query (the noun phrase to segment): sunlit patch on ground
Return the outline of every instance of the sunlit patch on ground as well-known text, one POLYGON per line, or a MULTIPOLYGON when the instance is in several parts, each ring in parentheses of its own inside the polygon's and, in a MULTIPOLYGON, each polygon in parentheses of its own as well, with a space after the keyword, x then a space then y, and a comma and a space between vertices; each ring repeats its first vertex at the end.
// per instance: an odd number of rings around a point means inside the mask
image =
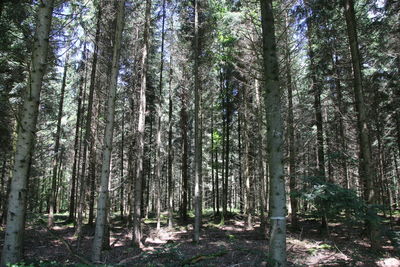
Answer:
POLYGON ((382 267, 396 267, 400 266, 400 260, 395 258, 388 258, 386 259, 380 260, 376 262, 377 266, 382 267))
MULTIPOLYGON (((120 263, 126 266, 178 266, 183 264, 201 266, 265 266, 267 261, 268 241, 264 237, 257 217, 254 226, 254 230, 247 230, 243 215, 226 220, 224 225, 220 225, 218 219, 209 220, 205 217, 201 233, 200 243, 195 245, 192 241, 192 225, 178 224, 172 229, 168 229, 165 221, 159 231, 156 230, 154 220, 143 224, 144 233, 143 248, 132 247, 130 231, 122 221, 114 221, 110 231, 110 249, 104 252, 103 262, 113 266, 120 263)), ((389 267, 400 266, 400 262, 396 253, 398 253, 390 240, 385 238, 382 243, 382 251, 378 253, 372 251, 368 242, 362 235, 362 229, 337 223, 329 223, 329 236, 321 236, 318 221, 310 220, 302 220, 300 224, 300 230, 291 232, 289 227, 287 240, 288 266, 370 266, 389 267)), ((25 254, 27 261, 54 261, 65 264, 78 263, 79 259, 68 252, 61 238, 80 256, 90 260, 94 228, 87 226, 83 227, 84 236, 78 249, 74 229, 71 225, 59 223, 52 230, 57 236, 52 235, 41 225, 30 224, 26 232, 25 254)))

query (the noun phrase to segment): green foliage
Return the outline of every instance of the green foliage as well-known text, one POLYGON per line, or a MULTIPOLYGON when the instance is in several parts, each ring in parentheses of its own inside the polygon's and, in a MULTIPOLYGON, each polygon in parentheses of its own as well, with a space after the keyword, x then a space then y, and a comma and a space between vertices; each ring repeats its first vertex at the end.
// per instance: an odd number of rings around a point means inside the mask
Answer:
POLYGON ((330 250, 332 249, 332 246, 328 244, 322 244, 318 246, 319 249, 330 250))
POLYGON ((222 137, 221 133, 217 130, 214 130, 213 135, 213 148, 212 146, 213 151, 215 151, 219 149, 222 145, 222 137))
POLYGON ((7 264, 8 267, 34 267, 34 265, 32 264, 27 264, 23 262, 19 263, 13 264, 7 264))
POLYGON ((228 237, 229 241, 232 241, 236 240, 236 236, 232 234, 228 234, 228 237))
POLYGON ((388 233, 387 233, 390 240, 394 246, 395 248, 399 249, 400 247, 400 231, 388 231, 388 233))
POLYGON ((312 247, 307 250, 308 253, 312 255, 314 255, 319 252, 317 251, 326 250, 330 250, 334 249, 328 244, 322 244, 316 247, 312 247))
POLYGON ((352 221, 360 221, 367 220, 371 222, 376 222, 379 220, 379 216, 374 215, 379 207, 377 206, 368 205, 352 190, 346 189, 336 184, 324 181, 321 177, 306 177, 305 180, 310 186, 305 191, 299 192, 300 196, 307 201, 311 202, 315 206, 315 210, 313 210, 314 215, 319 217, 323 215, 327 216, 328 219, 337 219, 344 213, 351 216, 346 216, 346 219, 352 221))

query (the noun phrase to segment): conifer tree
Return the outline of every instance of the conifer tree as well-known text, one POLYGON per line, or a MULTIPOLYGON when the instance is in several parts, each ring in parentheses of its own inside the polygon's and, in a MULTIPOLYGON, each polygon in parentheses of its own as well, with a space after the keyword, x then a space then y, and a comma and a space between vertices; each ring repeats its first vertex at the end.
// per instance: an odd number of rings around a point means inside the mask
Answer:
POLYGON ((43 78, 46 72, 47 56, 49 48, 49 34, 51 25, 54 0, 49 0, 38 3, 37 8, 38 15, 37 16, 34 47, 32 53, 31 66, 29 80, 24 95, 24 102, 21 110, 18 128, 18 135, 15 156, 13 175, 8 203, 7 224, 1 262, 1 266, 17 263, 22 259, 23 239, 23 235, 25 223, 25 215, 27 191, 27 185, 32 154, 33 153, 37 119, 38 115, 38 108, 40 101, 40 94, 42 87, 43 78))

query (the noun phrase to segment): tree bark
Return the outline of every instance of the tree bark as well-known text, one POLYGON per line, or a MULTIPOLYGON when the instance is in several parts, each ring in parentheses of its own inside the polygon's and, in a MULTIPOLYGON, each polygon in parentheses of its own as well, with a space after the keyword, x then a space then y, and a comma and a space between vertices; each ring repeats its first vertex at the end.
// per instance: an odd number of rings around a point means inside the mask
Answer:
POLYGON ((120 181, 120 194, 119 192, 120 198, 120 208, 119 206, 121 220, 124 220, 124 187, 126 183, 125 184, 124 171, 124 156, 125 136, 125 113, 124 115, 125 109, 125 102, 123 102, 122 118, 121 127, 121 146, 120 151, 121 149, 120 169, 121 180, 120 181))
MULTIPOLYGON (((239 177, 239 205, 240 213, 243 213, 243 206, 244 202, 243 195, 243 181, 242 173, 243 175, 242 164, 242 126, 241 128, 242 122, 242 111, 238 109, 238 145, 239 171, 238 175, 239 177)), ((239 91, 238 94, 239 99, 242 99, 243 95, 239 91)))
POLYGON ((51 24, 54 1, 50 0, 47 1, 43 0, 38 5, 38 12, 35 36, 35 40, 33 45, 31 67, 28 84, 24 97, 24 101, 20 116, 20 124, 18 128, 18 132, 11 188, 8 202, 7 223, 1 261, 1 266, 17 263, 22 259, 22 246, 25 218, 27 184, 31 159, 33 151, 40 98, 40 94, 47 61, 47 57, 49 46, 49 35, 51 24))
POLYGON ((216 212, 216 208, 215 197, 216 197, 215 192, 215 168, 214 153, 215 149, 214 138, 214 117, 213 112, 212 110, 211 119, 211 131, 210 135, 211 143, 211 176, 212 194, 212 205, 213 213, 215 216, 216 212))
POLYGON ((342 170, 344 188, 349 189, 350 187, 348 176, 347 155, 347 150, 345 130, 344 118, 346 114, 346 110, 343 102, 343 98, 342 89, 340 81, 340 74, 338 66, 338 55, 334 54, 334 50, 332 47, 332 54, 331 58, 332 62, 333 72, 335 76, 335 92, 337 96, 335 100, 337 101, 336 106, 336 110, 337 118, 339 125, 339 141, 341 149, 341 153, 340 162, 342 170))
POLYGON ((260 210, 261 208, 260 215, 260 226, 264 234, 265 233, 266 225, 267 224, 266 220, 266 216, 265 216, 267 208, 267 185, 264 164, 264 148, 265 150, 263 131, 264 133, 263 125, 263 121, 262 98, 261 89, 259 85, 259 82, 256 77, 255 81, 255 94, 256 115, 257 127, 257 139, 259 143, 257 150, 258 155, 257 156, 257 160, 259 180, 260 185, 259 191, 261 195, 260 198, 260 210))
POLYGON ((161 226, 161 209, 160 205, 161 191, 161 180, 162 158, 162 107, 163 103, 162 99, 163 99, 162 93, 163 89, 163 82, 164 60, 164 50, 165 28, 165 19, 166 15, 165 4, 165 0, 162 0, 162 18, 161 41, 161 52, 160 67, 159 88, 158 95, 156 95, 156 113, 157 117, 156 124, 157 122, 156 145, 156 152, 155 175, 155 179, 157 183, 157 189, 156 187, 157 195, 157 231, 159 231, 161 226))
POLYGON ((77 173, 78 173, 77 169, 79 153, 79 148, 81 120, 82 106, 84 84, 86 80, 86 42, 85 42, 82 54, 82 59, 81 64, 79 68, 80 76, 78 98, 78 104, 76 116, 75 134, 74 141, 74 159, 72 168, 71 187, 70 193, 69 214, 68 221, 75 221, 75 207, 76 181, 77 173))
POLYGON ((136 146, 137 162, 135 180, 135 193, 132 200, 134 201, 133 205, 134 209, 133 214, 133 224, 132 231, 133 243, 139 247, 143 246, 141 242, 142 235, 141 222, 141 204, 142 188, 143 168, 144 146, 145 125, 146 109, 146 98, 147 76, 148 62, 149 44, 149 40, 151 13, 151 0, 146 0, 145 22, 143 38, 144 45, 141 65, 141 84, 139 94, 139 100, 138 123, 136 137, 136 146))
POLYGON ((216 166, 215 171, 215 178, 216 196, 216 215, 219 216, 220 214, 220 202, 219 185, 219 165, 218 154, 219 144, 215 151, 215 162, 216 166))
POLYGON ((56 204, 56 198, 58 166, 60 161, 60 152, 59 152, 61 133, 61 122, 63 110, 64 99, 66 83, 66 78, 68 67, 69 54, 67 54, 64 64, 64 68, 61 88, 60 99, 58 113, 57 125, 56 131, 54 151, 53 166, 51 185, 50 200, 50 204, 48 218, 48 227, 53 227, 54 221, 54 212, 56 204))
POLYGON ((188 189, 189 191, 188 184, 188 137, 187 133, 188 129, 187 98, 188 98, 187 94, 186 89, 182 88, 183 92, 182 91, 181 99, 180 122, 182 141, 182 156, 181 160, 182 162, 181 166, 182 180, 182 199, 180 215, 182 220, 186 222, 188 218, 187 214, 188 200, 188 189))
MULTIPOLYGON (((315 53, 312 46, 314 36, 313 38, 312 26, 309 19, 307 22, 308 47, 308 51, 310 62, 311 84, 311 91, 314 95, 314 105, 315 118, 314 123, 317 129, 317 140, 316 144, 317 154, 317 165, 316 176, 322 181, 326 181, 325 164, 324 144, 323 131, 323 123, 321 103, 321 84, 317 76, 316 71, 316 67, 314 59, 315 53)), ((321 230, 325 231, 327 227, 326 214, 324 206, 321 211, 322 215, 321 222, 321 230)))
POLYGON ((96 103, 93 109, 93 116, 96 120, 92 128, 92 136, 91 141, 89 147, 89 168, 87 182, 90 187, 89 190, 89 204, 88 225, 92 228, 95 215, 94 212, 95 195, 96 187, 96 173, 98 161, 97 156, 97 140, 99 132, 98 130, 99 126, 99 118, 98 114, 100 105, 98 99, 96 99, 96 103))
POLYGON ((271 224, 269 250, 269 257, 273 262, 272 266, 286 266, 286 220, 285 216, 286 210, 285 187, 285 183, 283 165, 283 123, 281 111, 281 90, 279 86, 279 71, 276 44, 272 0, 260 0, 261 4, 263 47, 264 86, 266 93, 265 98, 265 102, 267 109, 267 120, 268 126, 267 135, 269 159, 270 185, 270 218, 271 224))
POLYGON ((294 194, 296 190, 296 171, 295 134, 294 123, 293 100, 293 87, 291 65, 291 49, 289 41, 289 33, 288 35, 289 26, 288 15, 285 11, 285 28, 286 26, 285 35, 285 56, 286 78, 288 94, 288 118, 287 125, 288 129, 287 131, 288 136, 289 168, 289 172, 288 174, 289 178, 290 198, 291 212, 290 216, 291 220, 291 227, 295 229, 298 227, 297 208, 297 198, 294 194))
POLYGON ((195 6, 194 41, 194 90, 195 98, 194 123, 195 143, 194 176, 194 184, 195 216, 194 231, 193 242, 199 242, 200 237, 201 217, 202 194, 201 190, 202 186, 202 154, 201 139, 202 137, 200 123, 201 119, 200 108, 200 93, 201 87, 199 77, 199 54, 200 50, 199 43, 199 0, 195 0, 195 6))
POLYGON ((168 134, 168 185, 168 227, 171 229, 173 226, 173 195, 174 187, 172 178, 173 156, 172 137, 173 133, 172 122, 173 109, 172 96, 173 92, 172 91, 172 55, 170 58, 170 65, 171 63, 170 69, 169 76, 170 74, 169 81, 169 104, 168 121, 169 125, 168 134))
POLYGON ((101 12, 101 8, 99 5, 97 13, 97 21, 95 38, 94 45, 94 49, 90 82, 88 101, 87 110, 87 114, 85 126, 85 132, 83 140, 83 148, 82 159, 83 159, 80 177, 80 187, 78 199, 77 212, 77 224, 75 234, 78 238, 78 248, 80 243, 82 233, 83 215, 85 207, 86 186, 85 175, 86 171, 87 155, 87 151, 93 137, 91 127, 92 123, 93 107, 94 94, 98 56, 99 48, 100 35, 101 19, 102 14, 101 12))
POLYGON ((242 100, 243 106, 242 105, 243 112, 244 126, 243 137, 244 149, 243 158, 244 156, 243 165, 243 174, 245 181, 245 205, 244 210, 247 218, 245 223, 247 229, 251 230, 253 229, 252 222, 252 201, 253 197, 251 176, 250 167, 251 156, 250 153, 250 128, 251 130, 250 122, 249 105, 250 107, 249 100, 249 92, 245 89, 242 100))
POLYGON ((353 0, 344 0, 343 2, 347 28, 348 38, 350 47, 354 79, 354 88, 355 104, 357 115, 357 125, 359 134, 360 152, 360 177, 363 177, 364 189, 364 197, 368 204, 367 219, 367 226, 372 247, 379 248, 379 225, 375 218, 376 212, 372 206, 376 203, 376 197, 374 187, 375 174, 370 147, 370 139, 368 129, 367 109, 365 105, 362 78, 361 56, 359 50, 355 13, 353 0))
POLYGON ((112 153, 112 146, 115 112, 115 104, 119 67, 119 62, 123 29, 125 1, 118 1, 117 14, 117 18, 114 41, 112 63, 111 76, 108 95, 106 117, 106 126, 104 136, 104 141, 102 165, 100 181, 100 188, 97 206, 97 215, 95 231, 95 235, 93 240, 92 257, 92 262, 99 262, 101 258, 101 254, 104 236, 107 225, 108 206, 110 166, 112 153))

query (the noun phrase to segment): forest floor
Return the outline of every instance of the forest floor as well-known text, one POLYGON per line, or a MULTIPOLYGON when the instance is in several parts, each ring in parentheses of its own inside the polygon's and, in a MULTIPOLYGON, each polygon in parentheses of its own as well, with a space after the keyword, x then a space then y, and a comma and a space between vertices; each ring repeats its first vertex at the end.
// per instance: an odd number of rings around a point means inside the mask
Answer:
MULTIPOLYGON (((223 226, 219 225, 216 218, 204 216, 200 244, 192 244, 192 225, 184 226, 178 224, 173 230, 167 230, 164 226, 159 232, 155 231, 156 225, 154 220, 150 219, 144 221, 144 248, 140 249, 130 246, 129 236, 126 225, 117 219, 112 220, 112 224, 110 236, 111 246, 105 253, 104 266, 230 266, 267 266, 267 258, 268 242, 265 238, 257 221, 253 230, 246 229, 243 216, 235 215, 228 219, 223 226)), ((400 251, 395 234, 400 233, 400 221, 393 220, 391 225, 387 223, 383 225, 382 250, 376 251, 371 249, 367 239, 362 236, 362 225, 347 225, 339 223, 329 223, 329 235, 321 236, 318 221, 311 218, 302 218, 299 223, 299 230, 293 231, 288 226, 287 246, 289 266, 400 266, 400 251)), ((89 261, 91 253, 91 244, 94 232, 94 227, 84 226, 85 235, 78 249, 73 225, 64 223, 66 216, 58 215, 55 227, 50 231, 45 227, 42 220, 32 220, 28 222, 25 238, 25 266, 89 266, 81 263, 89 261)), ((3 237, 3 228, 1 228, 1 237, 3 237)), ((4 239, 0 238, 1 247, 4 239)))

